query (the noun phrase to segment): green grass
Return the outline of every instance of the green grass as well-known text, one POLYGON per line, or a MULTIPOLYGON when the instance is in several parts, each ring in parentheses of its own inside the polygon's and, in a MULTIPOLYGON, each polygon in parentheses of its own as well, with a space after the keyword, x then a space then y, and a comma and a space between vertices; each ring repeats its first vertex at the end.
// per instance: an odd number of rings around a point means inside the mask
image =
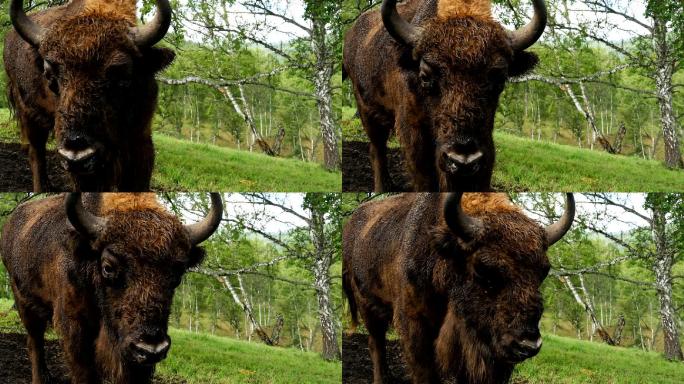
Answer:
POLYGON ((341 172, 327 172, 320 164, 308 163, 293 159, 275 158, 260 154, 203 144, 198 144, 173 138, 156 133, 154 140, 157 157, 155 171, 152 182, 154 190, 185 190, 254 191, 284 192, 299 191, 316 192, 337 191, 341 190, 341 172))
POLYGON ((651 352, 644 352, 638 349, 613 347, 602 344, 549 335, 544 335, 544 345, 539 355, 517 366, 512 383, 517 384, 657 384, 680 384, 684 382, 684 363, 667 361, 659 354, 651 352))
POLYGON ((558 191, 609 191, 620 192, 653 191, 663 192, 680 191, 684 183, 684 170, 668 170, 661 162, 616 155, 545 142, 537 142, 498 132, 495 136, 497 159, 494 175, 494 184, 501 190, 558 191))
POLYGON ((186 331, 172 330, 170 334, 173 344, 168 357, 157 368, 158 375, 180 377, 187 380, 189 384, 198 383, 252 383, 267 384, 304 383, 339 384, 341 380, 341 362, 326 362, 316 354, 303 352, 293 349, 279 348, 222 337, 190 333, 186 331))

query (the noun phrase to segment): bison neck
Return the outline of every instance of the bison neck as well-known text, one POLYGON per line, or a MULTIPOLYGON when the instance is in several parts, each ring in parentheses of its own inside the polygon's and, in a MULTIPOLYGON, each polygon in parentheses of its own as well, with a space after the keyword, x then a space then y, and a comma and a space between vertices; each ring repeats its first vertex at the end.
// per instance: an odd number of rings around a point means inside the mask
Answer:
POLYGON ((492 354, 487 344, 478 338, 473 329, 466 324, 458 315, 454 309, 450 308, 446 315, 435 344, 437 363, 444 377, 456 378, 458 383, 497 384, 508 383, 514 368, 513 364, 496 359, 492 354))
POLYGON ((107 377, 113 384, 120 384, 139 383, 144 384, 151 383, 154 372, 154 366, 137 366, 129 363, 123 358, 121 347, 113 340, 114 336, 109 333, 102 323, 96 343, 96 358, 99 370, 103 376, 107 377))

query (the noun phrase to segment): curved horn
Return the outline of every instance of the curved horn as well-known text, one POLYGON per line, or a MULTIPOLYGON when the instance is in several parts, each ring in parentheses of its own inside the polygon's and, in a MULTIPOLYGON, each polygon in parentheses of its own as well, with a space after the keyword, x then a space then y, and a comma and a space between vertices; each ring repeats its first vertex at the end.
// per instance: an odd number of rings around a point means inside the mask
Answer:
POLYGON ((381 7, 382 20, 385 27, 391 36, 400 43, 413 47, 417 41, 420 34, 420 28, 412 25, 400 16, 396 8, 396 0, 384 0, 381 7))
POLYGON ((544 0, 533 0, 534 13, 530 22, 516 31, 508 31, 512 44, 513 51, 521 51, 526 49, 533 45, 542 35, 546 26, 548 17, 546 5, 544 0))
POLYGON ((560 240, 568 231, 572 225, 575 214, 575 204, 574 195, 571 193, 566 193, 566 201, 565 210, 559 221, 550 225, 545 228, 546 235, 549 246, 560 240))
POLYGON ((459 235, 465 240, 470 240, 476 238, 484 229, 483 220, 469 216, 462 211, 461 204, 462 192, 454 192, 447 195, 445 199, 443 215, 446 223, 452 231, 459 235))
POLYGON ((15 29, 20 36, 24 40, 34 47, 38 46, 44 37, 46 29, 33 21, 27 16, 23 9, 23 0, 12 0, 10 6, 10 17, 15 29))
POLYGON ((85 209, 82 203, 81 197, 81 193, 71 193, 66 196, 65 202, 65 206, 67 217, 72 226, 80 233, 92 239, 97 238, 103 231, 106 225, 106 219, 94 215, 85 209))
POLYGON ((211 208, 209 214, 201 221, 195 224, 184 226, 193 245, 196 245, 206 240, 215 232, 219 225, 222 218, 223 210, 223 203, 219 193, 211 193, 211 208))
POLYGON ((138 47, 151 47, 161 40, 166 34, 171 24, 172 16, 172 9, 168 0, 156 0, 157 12, 153 20, 143 26, 132 28, 131 32, 133 40, 138 47))

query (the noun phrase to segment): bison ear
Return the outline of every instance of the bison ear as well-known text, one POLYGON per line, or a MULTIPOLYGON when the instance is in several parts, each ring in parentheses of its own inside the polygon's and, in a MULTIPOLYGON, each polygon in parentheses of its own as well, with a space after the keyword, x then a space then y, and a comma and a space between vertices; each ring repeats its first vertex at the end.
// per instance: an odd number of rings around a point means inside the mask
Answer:
POLYGON ((156 73, 160 72, 166 68, 172 63, 175 58, 176 53, 172 50, 167 48, 146 48, 143 53, 143 60, 145 64, 147 71, 152 73, 156 73))
POLYGON ((204 249, 200 247, 194 246, 190 249, 189 258, 187 268, 193 268, 197 266, 204 260, 206 253, 204 249))
POLYGON ((539 61, 539 59, 537 55, 533 53, 524 51, 516 52, 513 61, 509 67, 509 75, 512 77, 516 77, 524 75, 530 71, 535 68, 539 61))

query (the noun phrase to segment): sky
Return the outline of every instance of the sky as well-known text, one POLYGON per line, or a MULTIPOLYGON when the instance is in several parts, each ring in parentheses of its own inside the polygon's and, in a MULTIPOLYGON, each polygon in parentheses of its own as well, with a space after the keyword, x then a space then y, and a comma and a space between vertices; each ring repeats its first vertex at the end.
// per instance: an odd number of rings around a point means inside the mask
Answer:
MULTIPOLYGON (((628 231, 635 228, 635 226, 645 226, 647 223, 636 215, 629 213, 624 213, 621 208, 602 205, 594 203, 584 195, 576 192, 574 195, 576 203, 576 216, 588 216, 604 218, 603 223, 605 229, 610 233, 617 234, 628 231), (619 220, 610 220, 608 219, 619 215, 619 220)), ((639 213, 648 216, 648 212, 643 207, 645 200, 645 194, 641 193, 616 193, 610 195, 611 199, 632 208, 639 213)), ((558 193, 556 197, 558 202, 557 207, 557 213, 560 214, 562 209, 561 201, 564 201, 564 194, 558 193)), ((539 217, 529 211, 525 211, 529 216, 539 221, 539 217)))
MULTIPOLYGON (((608 21, 602 25, 612 25, 620 27, 607 29, 603 28, 599 28, 605 35, 606 38, 611 41, 621 41, 637 35, 645 34, 646 30, 637 24, 632 22, 625 22, 623 17, 614 15, 596 14, 581 1, 568 1, 568 7, 570 11, 569 18, 574 25, 581 23, 601 21, 608 21)), ((628 0, 598 0, 598 2, 605 1, 614 9, 625 13, 639 21, 648 24, 644 16, 646 6, 646 2, 641 0, 632 1, 628 0)), ((528 14, 531 15, 531 6, 530 4, 528 14)), ((513 28, 513 25, 508 25, 509 30, 513 28)))
MULTIPOLYGON (((253 15, 238 1, 233 5, 228 7, 230 21, 237 24, 264 22, 270 31, 264 34, 266 40, 272 44, 289 41, 296 37, 303 37, 306 33, 299 28, 277 18, 253 15)), ((605 20, 619 28, 606 29, 602 31, 610 41, 621 41, 639 34, 643 34, 645 30, 637 24, 624 21, 623 17, 608 15, 598 15, 593 12, 581 1, 571 1, 569 7, 571 11, 570 19, 574 23, 582 23, 588 21, 605 20)), ((304 25, 308 25, 307 21, 303 19, 304 5, 303 0, 283 0, 271 2, 277 5, 277 12, 291 18, 304 25)), ((625 11, 637 20, 644 21, 645 1, 641 0, 634 1, 626 0, 604 0, 616 9, 625 11)), ((195 27, 186 24, 187 38, 196 41, 201 40, 201 35, 191 30, 195 27)), ((531 5, 527 5, 528 13, 531 16, 531 5)), ((513 25, 506 25, 509 29, 513 29, 513 25)), ((186 4, 188 0, 181 0, 181 3, 186 4)), ((494 13, 495 17, 498 13, 495 7, 494 13)))
MULTIPOLYGON (((268 233, 275 234, 285 232, 294 228, 307 225, 306 223, 295 215, 284 212, 278 208, 251 204, 245 196, 237 193, 223 193, 224 209, 225 218, 235 218, 239 216, 258 214, 264 214, 269 217, 275 217, 277 220, 261 220, 262 225, 260 229, 268 233)), ((302 205, 304 197, 304 193, 274 193, 268 195, 272 200, 285 205, 294 211, 306 217, 306 212, 302 209, 302 205)), ((182 219, 184 223, 189 224, 199 221, 201 219, 198 214, 191 212, 182 212, 182 219)), ((181 197, 188 194, 182 194, 181 197)))
MULTIPOLYGON (((252 14, 239 2, 227 8, 230 14, 229 18, 229 22, 240 24, 252 24, 258 22, 265 22, 270 32, 264 34, 266 41, 273 44, 276 43, 289 41, 296 37, 302 37, 306 34, 297 27, 278 18, 272 17, 256 16, 252 14)), ((304 4, 303 0, 281 0, 272 2, 277 5, 273 11, 293 19, 298 23, 308 26, 308 24, 303 18, 304 8, 304 4)), ((193 27, 185 23, 186 28, 189 32, 189 36, 185 37, 195 41, 201 40, 201 35, 192 32, 193 27)), ((188 0, 182 0, 181 3, 186 4, 188 0)))

